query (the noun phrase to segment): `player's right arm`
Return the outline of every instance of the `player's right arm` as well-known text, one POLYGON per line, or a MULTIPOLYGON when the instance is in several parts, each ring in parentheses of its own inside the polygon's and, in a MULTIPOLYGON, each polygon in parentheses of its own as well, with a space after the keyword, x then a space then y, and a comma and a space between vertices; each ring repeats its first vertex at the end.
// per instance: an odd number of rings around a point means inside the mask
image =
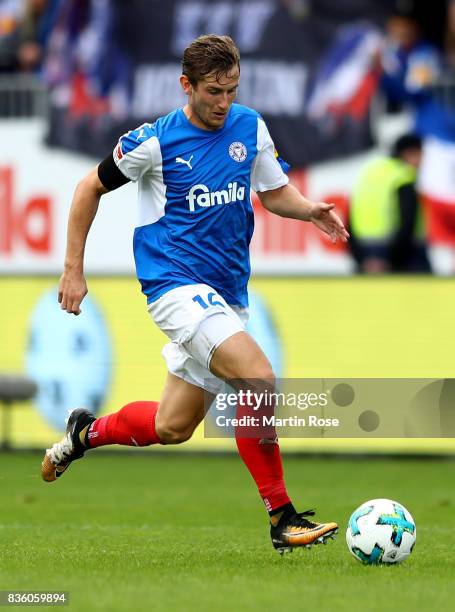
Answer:
POLYGON ((60 279, 58 297, 62 310, 77 315, 81 312, 80 305, 87 292, 87 287, 83 269, 85 245, 90 228, 97 212, 101 196, 109 191, 101 181, 98 174, 98 168, 94 168, 86 177, 79 182, 75 191, 69 215, 67 234, 67 243, 63 274, 60 279))
POLYGON ((67 246, 63 273, 60 279, 58 299, 61 305, 62 310, 77 315, 81 312, 80 305, 88 291, 84 274, 84 255, 86 242, 89 231, 98 209, 100 199, 102 195, 118 188, 130 181, 138 181, 146 171, 152 168, 155 161, 153 153, 154 147, 149 144, 154 134, 152 126, 148 124, 144 124, 135 130, 129 132, 121 137, 112 154, 108 156, 81 181, 76 188, 69 215, 67 238, 67 246))

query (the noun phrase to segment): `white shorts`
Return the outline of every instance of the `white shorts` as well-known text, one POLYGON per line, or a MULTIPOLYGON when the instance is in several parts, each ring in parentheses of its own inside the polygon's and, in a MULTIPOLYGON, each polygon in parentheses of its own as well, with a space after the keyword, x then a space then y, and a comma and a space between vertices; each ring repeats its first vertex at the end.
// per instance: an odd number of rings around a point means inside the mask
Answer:
POLYGON ((169 372, 196 386, 203 388, 214 394, 218 393, 223 386, 223 382, 212 374, 209 369, 211 358, 216 348, 229 337, 241 331, 245 331, 248 318, 248 309, 230 305, 210 286, 203 284, 195 284, 180 287, 170 290, 148 306, 148 311, 155 323, 167 335, 171 342, 164 346, 162 354, 167 364, 169 372))

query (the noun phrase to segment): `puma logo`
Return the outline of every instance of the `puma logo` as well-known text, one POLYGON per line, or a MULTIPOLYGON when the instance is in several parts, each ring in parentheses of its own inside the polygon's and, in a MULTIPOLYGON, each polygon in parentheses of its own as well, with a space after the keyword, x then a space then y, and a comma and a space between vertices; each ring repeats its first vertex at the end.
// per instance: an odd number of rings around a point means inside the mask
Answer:
POLYGON ((191 171, 192 169, 192 167, 191 162, 194 156, 195 155, 191 155, 191 156, 188 161, 180 157, 178 157, 175 159, 176 163, 179 163, 184 164, 188 166, 191 171))

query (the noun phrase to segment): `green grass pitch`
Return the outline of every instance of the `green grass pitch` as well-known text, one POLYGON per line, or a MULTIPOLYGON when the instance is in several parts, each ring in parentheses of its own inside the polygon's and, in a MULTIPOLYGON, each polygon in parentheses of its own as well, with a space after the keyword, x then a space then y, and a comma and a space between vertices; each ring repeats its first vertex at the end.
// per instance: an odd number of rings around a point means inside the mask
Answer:
POLYGON ((455 593, 455 515, 454 462, 449 460, 325 459, 301 457, 284 458, 289 491, 300 511, 315 506, 320 520, 338 520, 341 529, 336 541, 281 557, 272 549, 268 532, 267 517, 249 474, 236 456, 197 456, 151 453, 108 455, 99 451, 74 464, 58 483, 42 484, 38 474, 41 457, 34 454, 0 455, 0 590, 67 590, 70 594, 70 610, 142 611, 267 610, 452 610, 455 593), (364 567, 349 554, 343 536, 350 513, 361 503, 374 497, 388 497, 400 501, 412 512, 417 524, 417 545, 409 560, 399 567, 364 567))

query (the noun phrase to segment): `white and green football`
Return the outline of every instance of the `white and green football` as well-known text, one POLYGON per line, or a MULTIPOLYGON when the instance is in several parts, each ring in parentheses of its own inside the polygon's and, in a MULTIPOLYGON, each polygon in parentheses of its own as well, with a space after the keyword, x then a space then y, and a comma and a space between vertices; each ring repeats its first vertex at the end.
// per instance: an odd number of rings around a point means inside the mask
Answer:
POLYGON ((375 499, 363 503, 350 517, 346 533, 346 539, 349 550, 355 558, 365 564, 372 565, 401 563, 410 555, 414 547, 416 539, 416 527, 413 517, 403 505, 395 501, 387 499, 375 499))

